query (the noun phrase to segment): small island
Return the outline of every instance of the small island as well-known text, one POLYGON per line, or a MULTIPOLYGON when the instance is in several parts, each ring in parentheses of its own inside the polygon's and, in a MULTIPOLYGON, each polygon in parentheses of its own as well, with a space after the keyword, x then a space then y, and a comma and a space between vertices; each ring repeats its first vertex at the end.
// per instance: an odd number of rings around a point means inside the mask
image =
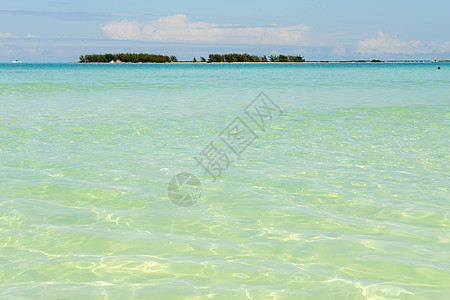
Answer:
MULTIPOLYGON (((304 57, 299 55, 295 56, 289 55, 272 55, 268 57, 265 55, 262 56, 252 55, 246 53, 242 54, 233 53, 229 54, 210 54, 207 62, 228 62, 226 63, 235 62, 305 62, 304 57)), ((204 59, 201 58, 203 62, 204 59)))
POLYGON ((343 63, 418 63, 441 62, 449 62, 449 60, 381 60, 377 59, 367 60, 345 60, 341 61, 327 60, 306 61, 304 57, 300 55, 276 55, 264 56, 253 55, 246 53, 241 54, 237 53, 219 54, 209 54, 207 58, 200 56, 198 60, 194 57, 191 61, 179 61, 175 55, 166 55, 142 53, 123 53, 109 54, 93 54, 81 55, 79 58, 79 63, 179 63, 261 63, 343 63))
POLYGON ((78 58, 80 63, 141 63, 161 63, 178 62, 176 56, 159 55, 155 54, 137 53, 119 53, 115 54, 94 54, 82 55, 78 58))
MULTIPOLYGON (((120 53, 114 54, 108 53, 106 54, 92 54, 82 55, 78 58, 80 63, 166 63, 179 62, 176 56, 141 53, 120 53)), ((242 54, 234 53, 228 54, 209 54, 208 59, 200 56, 200 62, 213 63, 251 62, 305 62, 304 57, 299 55, 295 56, 289 55, 272 55, 268 57, 265 55, 262 56, 252 55, 245 53, 242 54)), ((196 57, 191 62, 197 62, 196 57)))

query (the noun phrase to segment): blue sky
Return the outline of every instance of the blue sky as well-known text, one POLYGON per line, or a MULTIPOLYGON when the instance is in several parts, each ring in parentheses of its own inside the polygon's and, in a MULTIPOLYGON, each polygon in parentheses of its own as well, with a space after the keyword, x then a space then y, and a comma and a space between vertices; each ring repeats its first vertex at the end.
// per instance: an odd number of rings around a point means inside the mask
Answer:
POLYGON ((450 20, 448 16, 450 1, 446 0, 396 0, 360 1, 352 0, 333 1, 329 0, 227 1, 153 1, 131 0, 127 1, 83 0, 73 1, 57 0, 51 1, 5 0, 0 2, 0 61, 5 62, 15 59, 31 62, 76 62, 80 54, 114 52, 144 52, 176 55, 181 59, 191 60, 195 56, 205 56, 210 53, 247 52, 254 54, 302 54, 308 60, 348 59, 450 59, 450 20))

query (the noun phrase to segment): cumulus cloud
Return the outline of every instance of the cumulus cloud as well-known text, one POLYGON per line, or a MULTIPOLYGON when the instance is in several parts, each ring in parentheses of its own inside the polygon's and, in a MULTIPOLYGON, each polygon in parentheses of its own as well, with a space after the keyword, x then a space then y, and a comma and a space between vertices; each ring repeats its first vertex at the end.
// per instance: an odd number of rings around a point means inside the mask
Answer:
POLYGON ((295 45, 304 45, 307 41, 306 32, 313 30, 310 26, 303 24, 287 26, 248 27, 237 26, 232 24, 221 25, 204 22, 188 22, 186 15, 178 14, 161 18, 155 21, 151 21, 145 24, 126 20, 110 22, 101 28, 108 36, 114 39, 129 40, 193 42, 237 43, 270 44, 295 45))
POLYGON ((416 40, 404 41, 390 37, 389 34, 381 31, 377 31, 378 38, 373 38, 367 39, 363 41, 358 42, 356 52, 362 54, 408 54, 425 53, 430 52, 429 46, 426 45, 420 41, 416 40))
POLYGON ((357 43, 356 53, 370 55, 374 54, 378 55, 391 54, 420 54, 443 53, 450 53, 450 41, 443 43, 427 43, 417 40, 403 41, 399 39, 392 38, 389 34, 381 31, 377 31, 378 37, 364 40, 357 43))

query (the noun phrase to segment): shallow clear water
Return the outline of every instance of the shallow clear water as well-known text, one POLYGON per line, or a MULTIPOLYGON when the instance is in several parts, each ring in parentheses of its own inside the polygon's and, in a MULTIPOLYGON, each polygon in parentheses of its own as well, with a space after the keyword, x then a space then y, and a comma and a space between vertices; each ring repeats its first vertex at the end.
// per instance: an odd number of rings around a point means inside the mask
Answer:
POLYGON ((354 64, 33 64, 0 64, 0 298, 77 299, 177 298, 262 299, 442 299, 450 298, 449 144, 450 64, 354 64), (180 207, 170 201, 167 190, 170 180, 181 171, 195 174, 201 183, 201 196, 193 206, 180 207), (223 144, 224 131, 237 116, 258 136, 238 156, 223 144), (264 119, 264 127, 259 127, 243 110, 263 91, 284 113, 274 110, 273 118, 252 115, 259 122, 264 119), (226 154, 216 164, 205 170, 196 163, 211 143, 226 154))

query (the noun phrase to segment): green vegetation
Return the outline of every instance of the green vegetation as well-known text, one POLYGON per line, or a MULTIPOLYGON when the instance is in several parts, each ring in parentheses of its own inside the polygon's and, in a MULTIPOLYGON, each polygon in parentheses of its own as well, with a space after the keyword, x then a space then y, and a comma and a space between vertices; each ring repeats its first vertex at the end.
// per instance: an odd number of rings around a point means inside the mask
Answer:
MULTIPOLYGON (((112 62, 135 63, 162 63, 179 62, 176 56, 159 55, 142 53, 121 53, 113 54, 107 53, 109 54, 92 54, 82 55, 78 58, 80 63, 107 63, 112 62)), ((252 55, 246 53, 242 54, 234 53, 228 54, 209 54, 208 59, 200 57, 201 62, 215 63, 216 62, 270 62, 304 62, 305 60, 303 56, 279 55, 272 55, 267 58, 266 55, 262 56, 252 55)), ((192 61, 197 62, 195 56, 192 61)))
POLYGON ((305 61, 304 57, 300 56, 301 55, 296 56, 292 56, 288 55, 288 56, 283 55, 273 56, 273 55, 269 57, 269 58, 271 62, 303 62, 305 61))
POLYGON ((178 60, 176 56, 158 55, 154 54, 138 53, 120 53, 116 54, 97 54, 83 55, 79 57, 79 62, 84 63, 90 63, 94 62, 99 63, 99 62, 108 63, 112 61, 117 62, 123 62, 140 63, 138 62, 147 63, 162 63, 177 62, 178 60))
MULTIPOLYGON (((269 61, 265 55, 261 57, 256 55, 251 55, 246 53, 242 54, 233 53, 231 54, 210 54, 207 62, 264 62, 269 61)), ((273 55, 269 57, 271 62, 303 62, 305 61, 304 57, 300 56, 281 55, 275 56, 273 55)))

